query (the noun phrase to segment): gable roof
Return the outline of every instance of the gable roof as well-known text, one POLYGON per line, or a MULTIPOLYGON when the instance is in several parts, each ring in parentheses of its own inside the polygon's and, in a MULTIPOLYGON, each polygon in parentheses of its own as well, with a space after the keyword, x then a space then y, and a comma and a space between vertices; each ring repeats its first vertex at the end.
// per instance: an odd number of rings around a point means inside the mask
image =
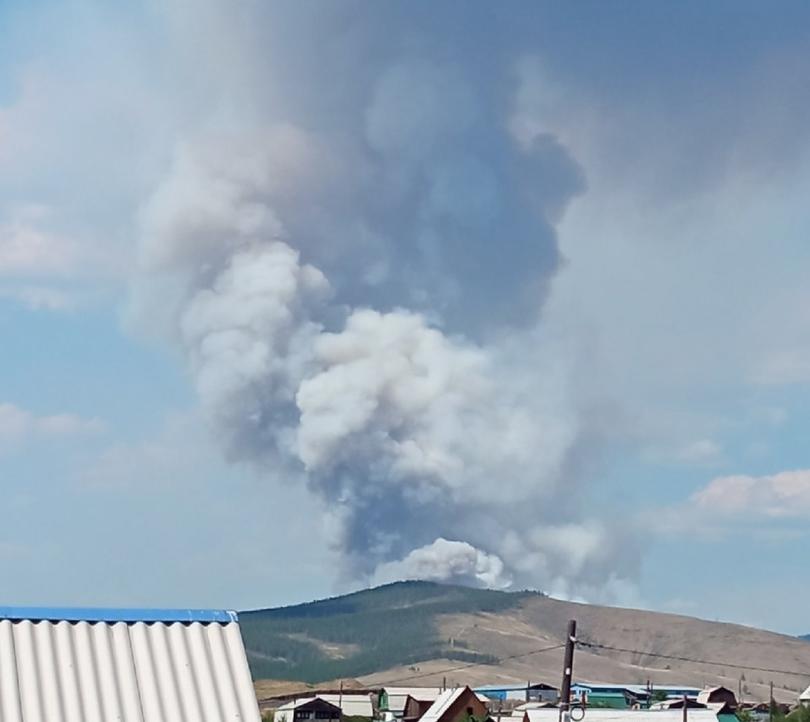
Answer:
POLYGON ((373 708, 370 696, 367 694, 345 694, 321 694, 317 695, 319 698, 339 707, 346 716, 373 717, 373 708))
POLYGON ((437 722, 441 717, 460 696, 464 692, 466 688, 463 687, 459 688, 446 690, 439 695, 430 707, 421 718, 420 722, 437 722))
POLYGON ((53 719, 62 722, 175 722, 182 719, 199 719, 208 722, 259 722, 258 709, 235 612, 211 610, 126 610, 18 608, 0 607, 0 719, 4 722, 40 722, 53 719))
POLYGON ((481 700, 481 695, 478 695, 468 687, 459 687, 459 688, 445 690, 439 696, 421 718, 419 722, 438 722, 441 718, 457 700, 467 693, 481 700))

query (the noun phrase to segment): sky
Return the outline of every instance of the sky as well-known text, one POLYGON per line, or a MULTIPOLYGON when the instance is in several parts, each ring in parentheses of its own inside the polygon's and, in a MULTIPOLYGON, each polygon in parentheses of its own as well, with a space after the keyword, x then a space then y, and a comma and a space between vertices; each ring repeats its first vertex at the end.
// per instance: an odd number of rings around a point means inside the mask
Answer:
POLYGON ((807 4, 736 2, 443 2, 146 0, 113 4, 83 0, 0 0, 0 415, 0 568, 5 604, 254 608, 309 600, 400 578, 423 578, 507 589, 534 588, 565 598, 675 612, 798 634, 810 632, 804 603, 810 584, 802 569, 810 549, 810 292, 809 33, 807 4))

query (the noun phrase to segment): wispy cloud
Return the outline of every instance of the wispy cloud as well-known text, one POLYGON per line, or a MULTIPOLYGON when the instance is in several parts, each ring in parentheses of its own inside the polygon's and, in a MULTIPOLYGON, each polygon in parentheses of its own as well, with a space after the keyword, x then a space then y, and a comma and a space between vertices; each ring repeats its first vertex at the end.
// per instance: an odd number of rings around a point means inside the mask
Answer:
POLYGON ((5 447, 13 446, 38 437, 44 437, 48 438, 98 434, 103 431, 105 427, 102 421, 96 418, 85 418, 75 414, 67 413, 61 413, 46 415, 39 415, 11 403, 0 403, 0 451, 5 447))
POLYGON ((47 208, 37 205, 29 205, 12 210, 8 217, 0 223, 0 276, 25 277, 63 277, 74 273, 79 267, 81 254, 77 243, 66 237, 47 230, 46 224, 50 213, 47 208))
POLYGON ((699 510, 725 516, 740 516, 749 514, 774 518, 787 517, 803 517, 810 516, 810 469, 800 469, 761 476, 738 475, 719 477, 714 479, 705 487, 692 495, 691 500, 699 510))
POLYGON ((10 285, 5 287, 0 287, 0 298, 10 301, 33 311, 71 311, 76 309, 80 303, 76 293, 59 288, 42 285, 10 285))

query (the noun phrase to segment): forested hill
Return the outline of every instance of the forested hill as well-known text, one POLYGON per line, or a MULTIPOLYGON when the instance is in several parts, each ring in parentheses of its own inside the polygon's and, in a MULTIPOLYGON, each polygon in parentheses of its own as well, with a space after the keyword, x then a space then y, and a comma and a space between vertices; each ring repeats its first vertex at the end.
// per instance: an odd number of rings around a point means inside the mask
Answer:
POLYGON ((742 686, 746 700, 768 700, 772 681, 777 701, 793 702, 810 681, 810 644, 800 639, 753 628, 664 613, 590 605, 557 600, 535 592, 503 592, 418 582, 401 582, 340 597, 288 607, 240 613, 240 620, 254 679, 291 680, 297 684, 351 678, 368 685, 407 679, 406 684, 484 684, 496 681, 559 681, 566 625, 569 619, 577 619, 580 644, 574 657, 577 679, 637 683, 673 684, 742 686))
POLYGON ((443 615, 494 613, 517 607, 527 598, 540 595, 534 592, 511 593, 442 585, 429 582, 412 581, 395 583, 338 597, 288 607, 240 612, 240 624, 254 678, 275 678, 313 682, 345 677, 354 677, 393 667, 438 658, 489 663, 498 661, 493 655, 466 649, 463 640, 443 638, 437 620, 443 615))

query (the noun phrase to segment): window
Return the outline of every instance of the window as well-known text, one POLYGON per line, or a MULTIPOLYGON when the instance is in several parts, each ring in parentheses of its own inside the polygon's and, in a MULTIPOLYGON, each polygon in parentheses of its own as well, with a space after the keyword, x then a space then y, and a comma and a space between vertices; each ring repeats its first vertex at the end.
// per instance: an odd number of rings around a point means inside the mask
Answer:
POLYGON ((328 720, 334 718, 332 712, 328 711, 315 711, 315 719, 328 720))
POLYGON ((294 717, 297 720, 307 720, 311 718, 311 712, 307 710, 296 710, 294 717))

